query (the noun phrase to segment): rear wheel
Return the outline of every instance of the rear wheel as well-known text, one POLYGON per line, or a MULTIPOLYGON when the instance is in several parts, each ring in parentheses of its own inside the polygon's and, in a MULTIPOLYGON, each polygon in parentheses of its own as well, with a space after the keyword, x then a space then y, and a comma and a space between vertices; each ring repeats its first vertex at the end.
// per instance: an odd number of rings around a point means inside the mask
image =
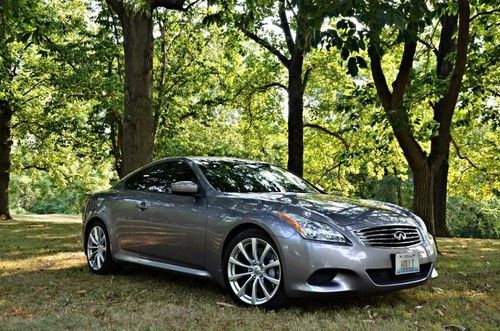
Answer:
POLYGON ((106 274, 110 272, 113 266, 113 262, 110 250, 109 237, 104 224, 100 221, 99 221, 92 224, 87 232, 86 241, 86 251, 88 266, 91 272, 98 274, 106 274))
POLYGON ((231 293, 232 297, 239 303, 251 306, 261 306, 271 308, 278 307, 284 304, 286 297, 284 293, 283 274, 280 257, 277 249, 270 237, 266 235, 263 231, 251 229, 242 232, 233 238, 227 247, 224 258, 225 264, 225 274, 226 284, 231 293))

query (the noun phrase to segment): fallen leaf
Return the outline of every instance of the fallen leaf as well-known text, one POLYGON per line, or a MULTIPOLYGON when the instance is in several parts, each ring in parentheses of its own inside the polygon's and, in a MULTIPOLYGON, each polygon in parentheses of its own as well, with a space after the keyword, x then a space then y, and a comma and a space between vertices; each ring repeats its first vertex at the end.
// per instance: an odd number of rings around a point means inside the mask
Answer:
POLYGON ((227 307, 231 308, 235 307, 234 305, 229 303, 223 302, 217 302, 216 304, 223 307, 227 307))
POLYGON ((440 293, 444 292, 444 290, 438 287, 432 287, 432 289, 436 292, 440 293))
POLYGON ((437 313, 441 316, 445 316, 445 315, 440 309, 436 309, 437 313))
POLYGON ((25 314, 23 310, 21 308, 17 307, 18 308, 14 308, 10 311, 10 315, 13 316, 21 316, 25 314))
POLYGON ((419 305, 418 305, 414 307, 416 310, 419 310, 423 308, 423 306, 419 305))
POLYGON ((26 312, 21 308, 19 307, 15 308, 14 308, 10 311, 10 315, 12 316, 19 317, 26 319, 30 321, 33 319, 33 315, 26 312))

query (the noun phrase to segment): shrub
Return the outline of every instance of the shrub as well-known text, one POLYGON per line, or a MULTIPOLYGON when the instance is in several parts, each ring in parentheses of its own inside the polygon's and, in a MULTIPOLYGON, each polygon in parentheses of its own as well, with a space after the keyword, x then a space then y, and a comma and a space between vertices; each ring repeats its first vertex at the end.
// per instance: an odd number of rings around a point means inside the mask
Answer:
POLYGON ((453 236, 462 237, 487 238, 500 239, 500 198, 494 198, 484 201, 475 201, 458 197, 450 197, 448 201, 448 226, 450 231, 453 236))

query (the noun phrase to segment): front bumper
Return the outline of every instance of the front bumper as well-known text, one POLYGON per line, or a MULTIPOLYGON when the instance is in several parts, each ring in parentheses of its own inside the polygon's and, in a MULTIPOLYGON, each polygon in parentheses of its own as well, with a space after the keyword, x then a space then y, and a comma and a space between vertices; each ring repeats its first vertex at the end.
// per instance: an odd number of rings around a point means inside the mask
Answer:
POLYGON ((421 284, 437 274, 435 270, 437 256, 434 242, 429 239, 418 245, 400 248, 385 248, 371 247, 356 243, 351 246, 334 244, 303 239, 298 233, 289 238, 278 238, 278 245, 281 249, 286 294, 290 297, 302 297, 310 295, 343 293, 370 292, 381 292, 408 288, 421 284), (404 253, 407 252, 418 252, 420 257, 420 273, 398 276, 394 274, 393 258, 395 253, 404 253))

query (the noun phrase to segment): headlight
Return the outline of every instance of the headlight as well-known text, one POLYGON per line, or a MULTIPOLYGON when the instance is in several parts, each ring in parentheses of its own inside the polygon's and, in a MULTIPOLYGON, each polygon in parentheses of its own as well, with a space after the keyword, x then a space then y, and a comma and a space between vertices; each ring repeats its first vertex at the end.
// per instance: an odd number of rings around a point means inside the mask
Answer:
POLYGON ((300 233, 303 238, 307 239, 345 244, 349 242, 347 238, 338 231, 329 225, 325 223, 316 221, 312 221, 305 218, 299 215, 294 214, 290 215, 279 212, 276 213, 278 217, 292 226, 300 233))

